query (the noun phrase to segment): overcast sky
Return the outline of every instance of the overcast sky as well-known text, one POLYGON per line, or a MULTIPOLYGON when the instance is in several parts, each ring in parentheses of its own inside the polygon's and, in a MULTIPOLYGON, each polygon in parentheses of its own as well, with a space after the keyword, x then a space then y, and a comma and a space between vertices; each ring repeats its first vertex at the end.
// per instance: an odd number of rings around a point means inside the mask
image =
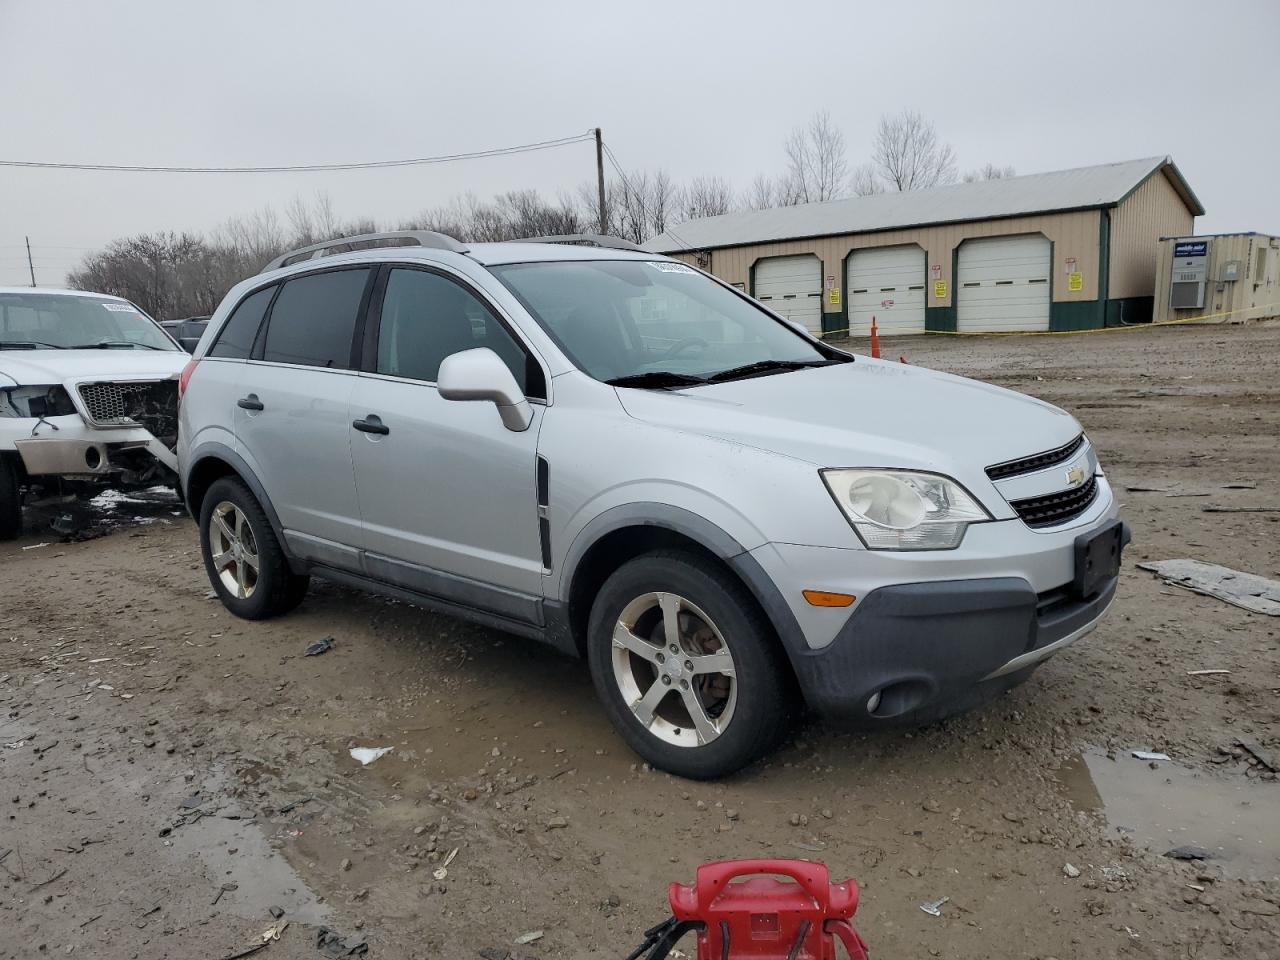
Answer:
MULTIPOLYGON (((851 166, 865 159, 879 114, 912 107, 927 115, 956 150, 963 170, 990 161, 1028 173, 1170 153, 1208 209, 1198 231, 1280 231, 1280 192, 1274 172, 1280 152, 1280 103, 1270 71, 1280 42, 1280 2, 1127 2, 777 2, 419 2, 380 0, 113 0, 0 0, 0 87, 4 92, 0 159, 159 165, 266 165, 378 160, 468 151, 570 136, 599 125, 624 168, 664 168, 677 179, 719 173, 744 188, 757 172, 781 172, 783 137, 817 110, 826 110, 847 136, 851 166)), ((28 283, 23 238, 31 235, 38 282, 55 286, 85 252, 113 238, 147 230, 209 230, 230 216, 325 191, 341 216, 395 221, 469 190, 483 197, 515 187, 567 192, 594 176, 594 149, 583 143, 539 153, 406 169, 302 174, 192 175, 0 169, 0 284, 28 283)))

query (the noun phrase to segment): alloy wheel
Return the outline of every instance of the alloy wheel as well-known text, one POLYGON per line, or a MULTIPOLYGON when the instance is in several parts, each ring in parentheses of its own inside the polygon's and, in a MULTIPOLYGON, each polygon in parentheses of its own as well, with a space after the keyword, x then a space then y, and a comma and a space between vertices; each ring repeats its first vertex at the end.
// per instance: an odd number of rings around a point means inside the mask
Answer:
POLYGON ((257 586, 259 574, 259 560, 257 544, 248 520, 240 508, 230 501, 221 501, 214 508, 210 516, 209 535, 209 547, 214 568, 224 588, 235 598, 243 600, 252 596, 257 586))
POLYGON ((668 743, 686 748, 708 744, 726 731, 735 711, 738 689, 734 662, 726 639, 708 615, 689 600, 670 591, 643 594, 626 605, 615 625, 612 641, 613 676, 628 707, 648 732, 668 743))

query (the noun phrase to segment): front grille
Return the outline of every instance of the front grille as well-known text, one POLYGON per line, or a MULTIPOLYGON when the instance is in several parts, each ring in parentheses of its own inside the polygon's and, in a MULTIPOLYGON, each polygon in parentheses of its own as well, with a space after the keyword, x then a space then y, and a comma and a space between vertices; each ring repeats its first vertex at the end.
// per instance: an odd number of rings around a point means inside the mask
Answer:
POLYGON ((1028 527, 1041 528, 1063 524, 1080 515, 1093 503, 1098 491, 1097 478, 1091 476, 1084 484, 1073 489, 1009 502, 1011 506, 1028 527))
POLYGON ((155 384, 131 382, 127 383, 96 383, 79 385, 79 392, 90 419, 97 425, 123 425, 135 423, 132 412, 138 410, 155 384))
POLYGON ((177 383, 176 378, 158 381, 113 383, 109 382, 79 384, 78 390, 89 419, 96 426, 142 426, 171 449, 175 448, 177 436, 177 383))
POLYGON ((1069 443, 1059 448, 1027 457, 986 467, 986 473, 990 479, 994 481, 1037 471, 1062 463, 1070 459, 1083 445, 1085 439, 1083 433, 1069 443))

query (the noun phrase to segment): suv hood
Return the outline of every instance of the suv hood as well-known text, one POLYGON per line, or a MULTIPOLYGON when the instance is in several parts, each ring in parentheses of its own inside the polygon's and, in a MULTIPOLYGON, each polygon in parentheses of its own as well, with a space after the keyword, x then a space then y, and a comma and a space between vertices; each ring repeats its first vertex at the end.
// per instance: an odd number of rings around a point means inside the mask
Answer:
POLYGON ((1082 432, 1078 422, 1066 412, 1043 401, 996 386, 919 367, 858 356, 855 362, 672 391, 618 388, 617 392, 628 415, 649 423, 747 445, 826 467, 892 467, 924 469, 954 476, 1063 445, 1082 432))
POLYGON ((48 350, 0 350, 0 381, 12 385, 37 385, 60 384, 83 380, 158 378, 177 376, 190 358, 183 352, 124 349, 48 350))

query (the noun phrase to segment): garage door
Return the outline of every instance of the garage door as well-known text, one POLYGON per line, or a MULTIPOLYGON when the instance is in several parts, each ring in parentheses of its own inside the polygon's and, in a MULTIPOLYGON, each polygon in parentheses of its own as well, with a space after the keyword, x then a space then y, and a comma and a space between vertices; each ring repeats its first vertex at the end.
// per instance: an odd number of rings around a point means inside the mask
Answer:
POLYGON ((771 309, 816 334, 821 334, 821 261, 814 255, 766 258, 757 262, 754 270, 753 295, 771 309))
POLYGON ((869 336, 872 317, 876 318, 878 333, 887 335, 924 333, 925 329, 925 292, 926 260, 924 251, 916 246, 897 246, 856 251, 849 257, 846 282, 849 310, 850 335, 869 336))
POLYGON ((1049 326, 1051 253, 1049 241, 1040 234, 965 241, 959 248, 957 282, 957 330, 964 332, 1047 330, 1049 326))

